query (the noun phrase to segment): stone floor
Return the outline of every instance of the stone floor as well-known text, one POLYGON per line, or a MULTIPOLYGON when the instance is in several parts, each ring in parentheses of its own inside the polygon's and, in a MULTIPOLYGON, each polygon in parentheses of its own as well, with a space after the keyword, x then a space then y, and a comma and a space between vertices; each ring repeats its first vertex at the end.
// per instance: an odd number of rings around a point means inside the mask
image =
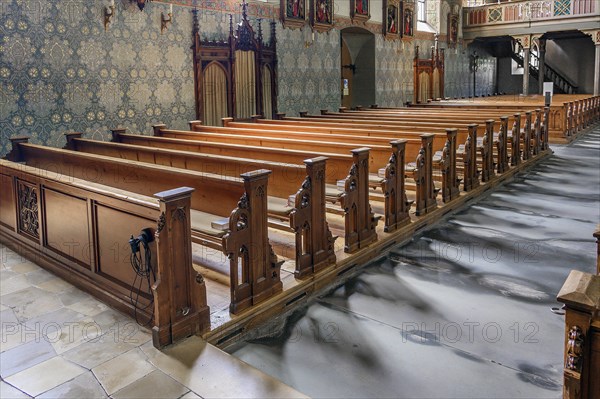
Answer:
POLYGON ((94 298, 42 269, 29 260, 23 258, 0 244, 0 318, 1 328, 0 351, 0 399, 15 398, 123 398, 274 397, 304 397, 301 393, 194 336, 161 352, 153 347, 148 329, 139 326, 129 317, 108 307, 94 298))
POLYGON ((600 129, 569 146, 555 148, 556 154, 529 172, 401 248, 395 249, 387 261, 368 267, 363 274, 289 319, 283 336, 243 344, 232 352, 244 362, 194 337, 160 352, 153 348, 149 331, 128 317, 112 309, 1 245, 0 290, 0 398, 185 398, 208 397, 302 397, 300 392, 319 397, 561 397, 562 317, 551 312, 555 296, 571 268, 592 271, 595 253, 591 234, 600 216, 600 129))
POLYGON ((600 126, 596 128, 568 146, 554 146, 555 154, 477 202, 415 238, 408 245, 394 249, 387 260, 367 267, 363 273, 288 319, 285 328, 277 336, 248 342, 230 350, 232 354, 312 397, 499 398, 562 398, 562 374, 564 317, 551 309, 562 306, 554 300, 571 268, 595 273, 596 245, 592 235, 600 218, 600 126))

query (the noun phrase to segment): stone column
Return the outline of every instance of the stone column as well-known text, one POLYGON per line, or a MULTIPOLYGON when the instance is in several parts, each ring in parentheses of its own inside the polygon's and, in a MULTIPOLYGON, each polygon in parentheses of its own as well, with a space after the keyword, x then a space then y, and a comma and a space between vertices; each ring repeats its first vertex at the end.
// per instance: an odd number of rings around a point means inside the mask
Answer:
POLYGON ((539 50, 538 58, 539 56, 538 77, 538 81, 539 85, 538 88, 539 94, 544 95, 543 89, 545 77, 544 78, 545 70, 545 59, 546 43, 546 39, 539 39, 539 44, 538 48, 539 50))
POLYGON ((595 45, 595 60, 594 77, 593 96, 600 96, 600 30, 596 30, 592 31, 584 31, 585 34, 590 35, 595 45))
MULTIPOLYGON (((594 86, 593 95, 595 96, 599 96, 600 94, 600 37, 597 37, 598 40, 596 41, 595 46, 595 63, 594 82, 594 86)), ((598 32, 596 36, 600 36, 600 32, 598 32)))
POLYGON ((523 46, 523 95, 525 96, 529 95, 529 59, 530 55, 529 36, 525 36, 526 39, 521 41, 521 43, 523 46))
POLYGON ((523 35, 521 36, 513 36, 513 39, 519 43, 523 49, 523 66, 524 70, 523 77, 523 88, 522 95, 529 95, 529 67, 530 57, 531 39, 531 35, 523 35))

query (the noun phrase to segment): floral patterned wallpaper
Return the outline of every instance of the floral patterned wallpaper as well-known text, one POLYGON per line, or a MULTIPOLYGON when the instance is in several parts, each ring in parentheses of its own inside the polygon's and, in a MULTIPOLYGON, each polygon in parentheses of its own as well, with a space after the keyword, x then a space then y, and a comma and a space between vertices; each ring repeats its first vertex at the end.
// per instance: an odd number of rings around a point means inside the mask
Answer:
MULTIPOLYGON (((0 0, 0 156, 9 150, 8 138, 17 135, 30 135, 33 142, 56 146, 64 145, 63 134, 68 131, 82 131, 89 137, 108 140, 110 128, 125 127, 134 132, 150 133, 152 124, 163 123, 176 128, 185 128, 189 120, 195 119, 191 44, 192 14, 187 0, 174 5, 174 21, 162 35, 160 29, 160 16, 170 5, 154 0, 142 13, 128 0, 116 0, 117 10, 106 32, 103 25, 103 8, 110 1, 62 0, 0 0)), ((336 16, 336 28, 326 33, 315 33, 314 40, 308 25, 301 30, 285 29, 277 23, 279 111, 294 115, 303 109, 315 114, 322 108, 337 109, 340 105, 340 29, 351 24, 349 20, 336 16)), ((382 35, 376 34, 376 102, 383 106, 399 106, 413 97, 412 67, 415 45, 429 49, 433 41, 417 38, 411 43, 384 40, 382 35)), ((227 1, 206 2, 199 13, 201 35, 203 39, 225 39, 229 29, 229 13, 233 12, 235 24, 240 18, 239 6, 227 1)), ((459 45, 457 51, 448 51, 446 55, 446 96, 467 96, 472 90, 472 75, 468 67, 468 55, 472 51, 459 45)), ((482 56, 482 66, 478 73, 477 92, 494 92, 496 64, 494 58, 482 56)), ((262 23, 265 40, 269 39, 269 20, 277 16, 278 8, 271 3, 251 3, 249 8, 252 24, 256 29, 258 16, 267 20, 262 23)), ((380 26, 373 21, 364 26, 375 33, 380 26)))
POLYGON ((34 0, 0 0, 0 154, 5 154, 9 149, 8 138, 16 135, 30 135, 33 142, 56 146, 64 145, 63 132, 80 131, 99 139, 107 139, 111 128, 126 127, 132 131, 150 132, 152 124, 160 122, 184 129, 188 120, 195 119, 191 47, 191 12, 176 12, 175 22, 162 35, 160 31, 160 13, 168 11, 168 5, 154 2, 143 13, 127 1, 118 0, 116 12, 106 32, 103 25, 102 6, 97 1, 69 0, 40 1, 34 0))

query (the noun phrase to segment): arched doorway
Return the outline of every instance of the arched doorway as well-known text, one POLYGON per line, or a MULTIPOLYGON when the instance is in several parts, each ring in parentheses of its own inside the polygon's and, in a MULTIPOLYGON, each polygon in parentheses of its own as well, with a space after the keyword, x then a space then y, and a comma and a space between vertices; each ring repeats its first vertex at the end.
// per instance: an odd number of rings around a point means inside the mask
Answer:
POLYGON ((365 29, 356 27, 349 27, 341 31, 341 79, 342 106, 349 107, 354 107, 358 105, 368 106, 375 103, 375 35, 371 32, 365 29))

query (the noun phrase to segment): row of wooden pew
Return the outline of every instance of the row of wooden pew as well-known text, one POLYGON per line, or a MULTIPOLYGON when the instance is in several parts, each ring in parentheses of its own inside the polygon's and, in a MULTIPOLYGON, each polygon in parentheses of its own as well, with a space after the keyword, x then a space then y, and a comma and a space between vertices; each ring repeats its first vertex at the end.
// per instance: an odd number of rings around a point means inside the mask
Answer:
POLYGON ((163 125, 154 126, 154 135, 129 134, 125 129, 112 130, 112 143, 86 139, 79 133, 67 133, 65 149, 50 148, 28 143, 27 138, 12 138, 12 150, 0 164, 3 188, 0 223, 0 234, 15 242, 24 242, 28 250, 43 254, 45 265, 126 310, 136 309, 154 325, 154 344, 159 347, 187 335, 212 328, 206 284, 202 273, 192 266, 195 244, 227 255, 227 270, 219 270, 229 277, 230 311, 237 315, 283 291, 283 262, 292 264, 295 277, 302 280, 335 265, 337 237, 343 237, 343 251, 352 254, 368 248, 383 234, 390 234, 460 196, 460 191, 469 191, 548 150, 548 108, 494 118, 466 113, 463 117, 448 115, 442 122, 412 121, 398 113, 343 112, 274 120, 254 119, 253 124, 224 119, 224 127, 205 127, 198 121, 190 121, 190 130, 172 130, 163 125), (142 306, 134 306, 129 299, 135 275, 122 251, 130 237, 150 225, 158 239, 151 245, 156 281, 138 289, 142 306), (281 237, 292 237, 294 256, 282 252, 281 237), (383 218, 383 228, 377 229, 379 220, 383 218))
MULTIPOLYGON (((577 133, 587 127, 591 121, 598 117, 600 110, 600 96, 578 95, 555 95, 552 99, 548 126, 549 130, 550 141, 559 143, 572 140, 577 133)), ((498 97, 463 101, 446 100, 442 101, 434 101, 422 104, 411 104, 409 110, 428 109, 438 111, 442 110, 460 112, 471 110, 477 112, 497 112, 506 113, 512 110, 530 110, 541 106, 544 102, 544 96, 516 96, 507 95, 498 97)), ((385 109, 373 105, 370 110, 377 109, 385 109)), ((392 109, 396 111, 400 109, 392 109)))

